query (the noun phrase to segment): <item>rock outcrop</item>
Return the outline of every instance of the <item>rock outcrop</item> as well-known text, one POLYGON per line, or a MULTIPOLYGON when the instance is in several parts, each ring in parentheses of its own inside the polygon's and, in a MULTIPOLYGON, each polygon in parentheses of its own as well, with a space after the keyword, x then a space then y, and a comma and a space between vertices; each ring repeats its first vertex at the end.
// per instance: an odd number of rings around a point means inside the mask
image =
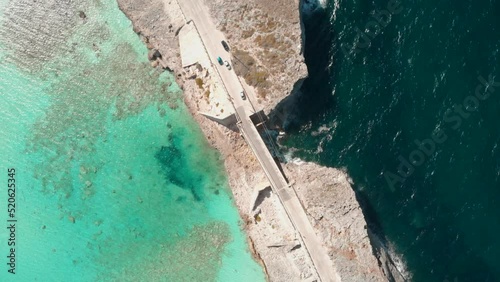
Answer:
POLYGON ((258 101, 261 107, 268 113, 280 101, 291 93, 295 83, 307 76, 307 70, 302 53, 302 31, 299 10, 300 0, 276 0, 272 1, 262 0, 243 1, 239 0, 206 0, 218 29, 224 32, 232 49, 234 67, 238 74, 244 78, 247 83, 255 88, 258 95, 258 101))
POLYGON ((298 196, 306 210, 309 218, 322 241, 328 249, 330 255, 343 281, 385 281, 389 280, 404 281, 393 277, 391 272, 396 269, 389 269, 391 263, 374 255, 374 250, 370 236, 374 236, 368 229, 363 213, 351 185, 351 181, 346 173, 338 169, 325 167, 301 161, 288 163, 285 167, 288 175, 300 176, 292 178, 295 180, 294 186, 298 196))
POLYGON ((179 30, 185 23, 182 13, 176 1, 150 0, 117 0, 119 7, 127 16, 132 22, 134 31, 139 35, 150 50, 155 49, 161 55, 162 59, 165 63, 165 68, 172 70, 181 70, 181 62, 177 35, 179 30))
POLYGON ((153 61, 157 59, 161 59, 162 55, 161 54, 158 50, 153 48, 154 49, 151 49, 148 53, 148 59, 151 61, 153 61))

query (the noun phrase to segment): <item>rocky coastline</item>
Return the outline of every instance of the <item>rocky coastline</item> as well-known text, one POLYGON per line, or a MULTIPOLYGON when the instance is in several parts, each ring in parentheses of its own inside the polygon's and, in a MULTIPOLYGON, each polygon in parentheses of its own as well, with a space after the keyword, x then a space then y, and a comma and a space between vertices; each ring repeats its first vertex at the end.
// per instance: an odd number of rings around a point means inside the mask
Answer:
MULTIPOLYGON (((132 20, 134 31, 139 35, 150 50, 149 57, 152 67, 158 67, 173 72, 184 93, 184 100, 194 118, 198 122, 210 145, 219 151, 227 172, 230 187, 247 233, 251 250, 256 259, 260 261, 270 281, 315 281, 317 278, 307 253, 297 240, 297 235, 278 199, 266 185, 266 177, 254 155, 236 129, 223 126, 199 114, 200 107, 199 100, 204 98, 195 79, 210 76, 209 70, 182 69, 178 39, 179 32, 186 22, 178 3, 174 0, 117 0, 120 9, 132 20)), ((268 114, 279 102, 300 88, 300 84, 307 75, 307 70, 302 53, 304 35, 299 13, 302 1, 278 0, 274 1, 258 0, 242 1, 204 0, 217 26, 226 35, 233 50, 242 61, 251 66, 245 71, 234 62, 235 70, 249 86, 255 88, 257 104, 268 114)), ((295 183, 296 191, 320 239, 328 250, 342 281, 403 281, 378 239, 370 232, 348 177, 344 171, 303 162, 291 162, 282 166, 289 180, 295 183)))

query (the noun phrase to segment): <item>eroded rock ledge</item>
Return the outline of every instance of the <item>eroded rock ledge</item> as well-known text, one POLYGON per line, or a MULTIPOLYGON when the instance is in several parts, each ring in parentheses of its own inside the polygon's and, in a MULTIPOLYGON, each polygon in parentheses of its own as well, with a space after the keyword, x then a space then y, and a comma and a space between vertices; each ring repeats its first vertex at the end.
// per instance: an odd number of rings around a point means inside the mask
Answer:
POLYGON ((307 212, 308 216, 321 240, 325 245, 343 281, 405 281, 401 275, 387 255, 387 251, 375 234, 371 233, 367 226, 363 213, 351 185, 352 181, 345 171, 333 168, 323 167, 313 163, 295 161, 285 165, 286 174, 296 176, 294 186, 301 201, 307 212))
MULTIPOLYGON (((184 90, 184 100, 211 145, 220 151, 228 175, 230 187, 247 232, 253 254, 262 264, 270 281, 313 281, 317 279, 306 251, 298 243, 296 234, 276 195, 266 190, 255 204, 257 191, 267 180, 252 152, 238 133, 209 120, 198 114, 198 102, 203 96, 190 71, 181 67, 177 34, 185 22, 176 0, 117 0, 121 9, 132 21, 135 32, 139 34, 149 49, 153 67, 161 67, 174 72, 178 82, 184 90)), ((299 11, 299 0, 278 0, 274 1, 260 0, 206 0, 217 25, 227 36, 233 52, 246 62, 252 62, 250 73, 242 73, 249 84, 254 86, 259 94, 259 103, 267 112, 291 92, 295 84, 307 76, 307 71, 301 51, 302 33, 299 11)), ((320 167, 314 164, 304 163, 300 165, 290 164, 285 165, 286 174, 292 182, 320 238, 329 252, 343 281, 385 281, 392 279, 375 255, 369 239, 364 217, 345 173, 336 169, 320 167)))
POLYGON ((280 101, 290 94, 295 83, 301 80, 307 76, 307 70, 302 53, 303 40, 299 9, 299 0, 255 0, 249 1, 235 0, 231 1, 221 0, 206 0, 218 29, 224 32, 228 39, 229 43, 233 48, 232 52, 238 59, 233 61, 236 73, 245 78, 245 81, 256 89, 259 104, 268 112, 280 101), (246 67, 240 65, 244 63, 246 67))

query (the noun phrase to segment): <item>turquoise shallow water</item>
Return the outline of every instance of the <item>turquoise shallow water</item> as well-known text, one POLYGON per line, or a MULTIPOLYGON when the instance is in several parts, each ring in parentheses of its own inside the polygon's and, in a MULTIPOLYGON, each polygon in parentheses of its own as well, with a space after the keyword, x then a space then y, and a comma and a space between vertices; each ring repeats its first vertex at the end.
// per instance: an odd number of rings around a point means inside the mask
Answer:
POLYGON ((130 23, 114 2, 87 1, 53 6, 22 1, 10 1, 1 3, 2 27, 0 34, 0 125, 1 182, 4 186, 0 195, 0 222, 7 221, 6 204, 7 167, 16 168, 16 200, 16 275, 7 274, 6 257, 8 250, 6 229, 0 229, 1 281, 264 281, 262 268, 250 255, 218 154, 210 148, 182 102, 182 94, 170 73, 154 71, 147 61, 147 50, 133 32, 130 23), (78 11, 85 11, 87 19, 80 19, 78 11), (34 34, 29 33, 36 27, 40 30, 34 34))

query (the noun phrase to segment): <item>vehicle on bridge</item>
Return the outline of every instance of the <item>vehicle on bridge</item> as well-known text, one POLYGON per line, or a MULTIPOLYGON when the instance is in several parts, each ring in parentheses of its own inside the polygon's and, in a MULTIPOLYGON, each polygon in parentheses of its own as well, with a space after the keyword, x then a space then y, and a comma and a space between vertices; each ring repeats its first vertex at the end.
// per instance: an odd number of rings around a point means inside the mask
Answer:
POLYGON ((230 50, 230 49, 227 43, 223 40, 222 42, 221 40, 221 43, 225 50, 229 52, 230 50))
POLYGON ((221 57, 217 57, 217 60, 220 65, 223 65, 223 61, 221 57))

